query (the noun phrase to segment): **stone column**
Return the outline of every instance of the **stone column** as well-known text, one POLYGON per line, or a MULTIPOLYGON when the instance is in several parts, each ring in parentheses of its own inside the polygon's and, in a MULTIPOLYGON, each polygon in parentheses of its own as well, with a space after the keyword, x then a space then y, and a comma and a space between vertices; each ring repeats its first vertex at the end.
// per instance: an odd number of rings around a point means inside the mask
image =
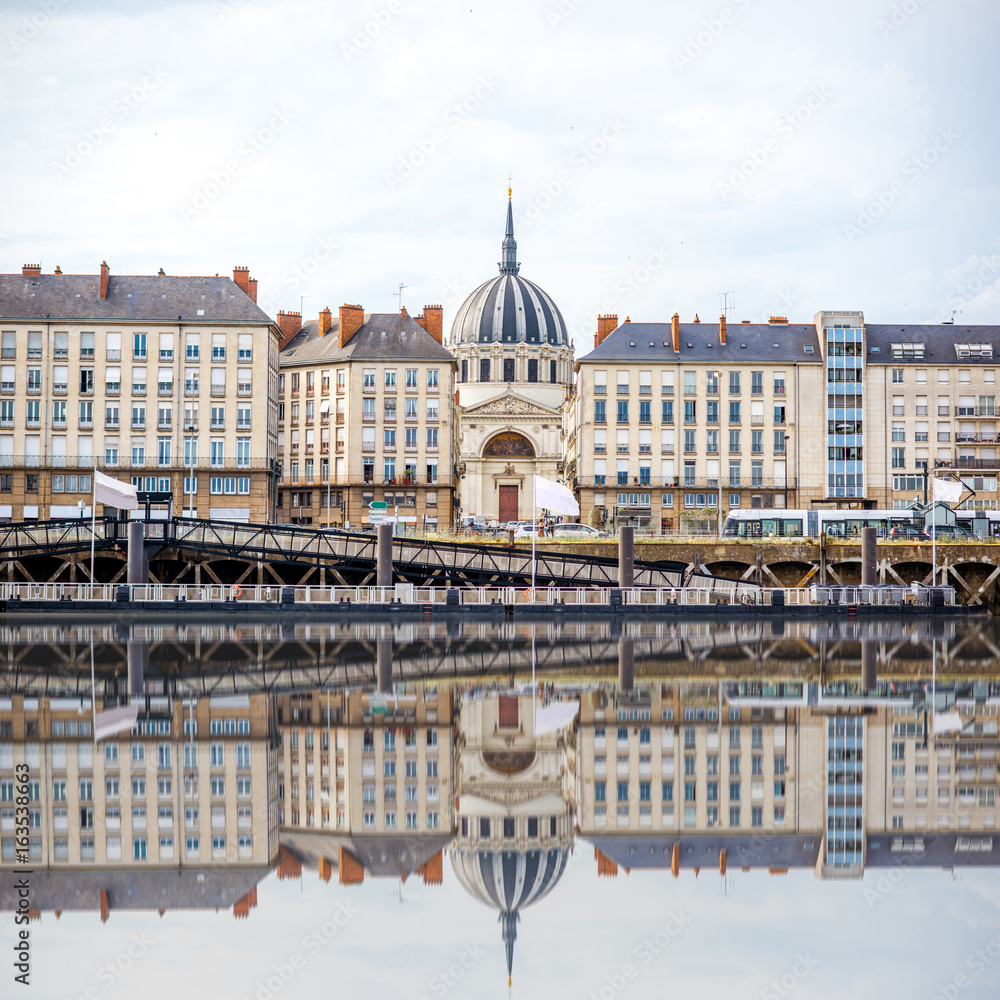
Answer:
POLYGON ((379 694, 387 695, 392 694, 393 690, 392 661, 392 638, 387 638, 377 639, 377 681, 379 694))
POLYGON ((618 578, 619 588, 629 589, 634 586, 634 528, 630 526, 619 527, 619 559, 618 578))
POLYGON ((873 641, 862 641, 862 687, 865 692, 874 692, 877 685, 877 672, 876 668, 877 658, 877 643, 873 641))
POLYGON ((143 695, 145 672, 148 665, 149 648, 147 640, 130 638, 127 641, 127 667, 129 696, 138 697, 143 695))
POLYGON ((148 562, 145 555, 144 532, 144 522, 140 520, 129 520, 127 531, 127 584, 144 585, 148 583, 148 562))
POLYGON ((388 523, 378 524, 377 533, 377 570, 376 587, 391 587, 393 583, 392 558, 393 525, 388 523))
POLYGON ((862 529, 861 537, 862 549, 862 560, 861 581, 862 585, 873 585, 877 584, 876 565, 876 532, 874 528, 867 527, 862 529))

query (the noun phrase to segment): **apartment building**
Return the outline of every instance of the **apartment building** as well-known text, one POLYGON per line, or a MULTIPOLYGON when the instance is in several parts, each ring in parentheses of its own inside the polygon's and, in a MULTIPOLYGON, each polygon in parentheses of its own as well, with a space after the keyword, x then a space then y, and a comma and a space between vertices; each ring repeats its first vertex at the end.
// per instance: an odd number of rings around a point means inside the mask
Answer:
POLYGON ((801 726, 798 710, 790 707, 742 708, 720 698, 720 683, 691 680, 642 686, 633 691, 601 692, 582 703, 578 741, 579 762, 578 779, 579 825, 582 836, 653 833, 677 835, 717 831, 773 834, 813 832, 819 837, 823 829, 822 788, 809 795, 800 795, 802 776, 825 776, 821 726, 801 726))
POLYGON ((453 829, 452 734, 452 695, 449 687, 401 687, 391 699, 362 691, 286 696, 279 700, 278 717, 282 736, 279 799, 283 844, 298 834, 316 831, 350 837, 451 835, 453 829))
POLYGON ((613 315, 599 317, 594 350, 576 362, 577 379, 566 436, 573 441, 576 460, 576 490, 581 507, 581 518, 668 531, 720 523, 727 509, 739 507, 775 508, 805 506, 822 497, 823 410, 816 404, 823 390, 823 356, 815 325, 790 325, 784 317, 773 317, 768 324, 681 323, 676 313, 670 323, 622 323, 613 315))
POLYGON ((256 281, 245 267, 234 268, 233 277, 114 276, 105 262, 97 275, 42 274, 39 265, 25 265, 21 274, 0 276, 0 518, 19 520, 89 516, 94 468, 170 500, 175 513, 239 521, 269 521, 273 507, 277 445, 277 329, 256 303, 256 281))
POLYGON ((1000 467, 998 454, 996 373, 1000 358, 1000 327, 943 325, 866 326, 867 407, 870 432, 866 460, 868 479, 867 500, 877 508, 902 508, 925 500, 925 472, 928 482, 926 499, 934 498, 928 481, 932 476, 958 474, 974 493, 961 506, 978 509, 997 509, 997 478, 1000 467))
POLYGON ((26 762, 29 768, 29 857, 33 869, 53 876, 107 869, 134 873, 232 868, 268 868, 278 855, 278 797, 277 760, 269 742, 266 697, 257 695, 175 700, 154 693, 131 732, 94 744, 89 699, 15 696, 0 698, 0 869, 15 866, 14 827, 15 766, 26 762))
POLYGON ((360 306, 344 305, 336 322, 327 308, 316 322, 302 326, 298 313, 279 313, 278 322, 282 332, 279 419, 282 476, 278 494, 277 520, 289 523, 360 528, 366 525, 371 501, 386 502, 388 512, 400 517, 400 530, 430 531, 453 525, 453 403, 455 360, 442 345, 443 307, 430 305, 415 319, 403 309, 400 314, 365 314, 360 306))

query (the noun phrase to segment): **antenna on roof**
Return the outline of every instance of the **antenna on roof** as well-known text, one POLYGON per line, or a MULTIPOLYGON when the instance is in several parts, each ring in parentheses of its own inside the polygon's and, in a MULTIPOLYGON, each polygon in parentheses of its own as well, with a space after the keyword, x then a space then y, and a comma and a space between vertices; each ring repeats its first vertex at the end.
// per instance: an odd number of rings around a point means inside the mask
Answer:
POLYGON ((393 294, 397 296, 398 301, 397 308, 397 312, 401 312, 401 302, 402 290, 408 286, 403 283, 400 283, 397 290, 393 294))
POLYGON ((720 298, 720 305, 723 315, 725 315, 728 322, 735 308, 735 300, 734 293, 730 291, 728 292, 722 292, 718 293, 720 298))

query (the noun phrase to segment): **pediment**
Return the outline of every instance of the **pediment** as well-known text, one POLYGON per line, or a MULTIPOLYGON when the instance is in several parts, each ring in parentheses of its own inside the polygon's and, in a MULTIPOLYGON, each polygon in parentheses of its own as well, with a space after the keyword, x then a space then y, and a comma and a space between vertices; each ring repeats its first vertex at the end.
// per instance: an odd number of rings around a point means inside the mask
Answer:
POLYGON ((514 392, 508 392, 476 405, 464 408, 463 416, 532 416, 542 417, 550 419, 560 418, 560 410, 556 409, 526 398, 514 392))

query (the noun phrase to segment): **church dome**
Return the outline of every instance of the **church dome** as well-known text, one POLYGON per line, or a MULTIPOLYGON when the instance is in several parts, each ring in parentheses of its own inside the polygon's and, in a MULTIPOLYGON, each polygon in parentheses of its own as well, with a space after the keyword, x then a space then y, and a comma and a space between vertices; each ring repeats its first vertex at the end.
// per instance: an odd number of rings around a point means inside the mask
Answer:
POLYGON ((516 243, 513 233, 512 205, 509 199, 506 232, 502 245, 503 259, 499 264, 500 274, 484 283, 472 292, 458 309, 451 331, 451 347, 469 344, 516 343, 569 347, 565 323, 559 309, 549 295, 535 283, 519 276, 519 264, 516 259, 516 243))
POLYGON ((524 851, 508 850, 495 851, 454 848, 450 854, 452 866, 459 881, 468 893, 485 905, 503 912, 510 912, 532 904, 546 897, 562 876, 568 857, 568 848, 554 847, 547 850, 533 849, 524 851))

